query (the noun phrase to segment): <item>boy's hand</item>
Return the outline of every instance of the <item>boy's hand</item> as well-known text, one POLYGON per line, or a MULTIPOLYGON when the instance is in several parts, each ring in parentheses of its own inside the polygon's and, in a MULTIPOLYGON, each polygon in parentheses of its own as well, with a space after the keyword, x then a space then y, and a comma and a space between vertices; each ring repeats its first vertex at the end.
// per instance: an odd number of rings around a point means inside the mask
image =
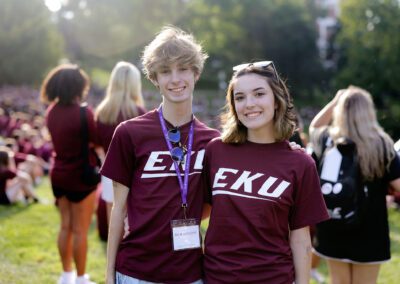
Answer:
POLYGON ((295 142, 289 142, 289 145, 292 150, 301 150, 302 152, 306 152, 305 148, 301 147, 300 145, 295 142))

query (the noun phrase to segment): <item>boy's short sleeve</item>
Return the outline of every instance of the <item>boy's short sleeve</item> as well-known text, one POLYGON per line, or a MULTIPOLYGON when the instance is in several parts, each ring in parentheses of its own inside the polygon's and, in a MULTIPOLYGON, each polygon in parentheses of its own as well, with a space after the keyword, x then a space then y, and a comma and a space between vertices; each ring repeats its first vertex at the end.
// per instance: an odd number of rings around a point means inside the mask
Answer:
POLYGON ((135 146, 129 133, 127 126, 123 122, 116 128, 103 165, 101 169, 101 174, 117 182, 130 188, 132 183, 135 161, 135 146))

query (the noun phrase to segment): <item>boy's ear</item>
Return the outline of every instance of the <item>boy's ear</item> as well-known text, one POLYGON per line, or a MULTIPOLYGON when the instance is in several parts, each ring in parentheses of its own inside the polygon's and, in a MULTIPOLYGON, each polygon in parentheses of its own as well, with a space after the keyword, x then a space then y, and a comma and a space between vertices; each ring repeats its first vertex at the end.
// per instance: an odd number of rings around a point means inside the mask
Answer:
POLYGON ((200 74, 196 74, 195 72, 195 83, 196 81, 196 84, 200 77, 200 74))

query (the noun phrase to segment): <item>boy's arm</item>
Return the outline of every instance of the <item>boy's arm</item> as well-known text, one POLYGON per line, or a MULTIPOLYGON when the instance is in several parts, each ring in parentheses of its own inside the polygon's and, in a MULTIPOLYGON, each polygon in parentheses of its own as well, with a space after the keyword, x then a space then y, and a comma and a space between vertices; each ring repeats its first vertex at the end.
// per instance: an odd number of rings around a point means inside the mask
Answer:
POLYGON ((106 280, 106 284, 115 284, 115 268, 116 258, 118 247, 122 239, 124 231, 124 219, 127 213, 127 205, 126 207, 127 197, 129 192, 129 188, 117 182, 113 182, 114 200, 110 218, 109 232, 107 250, 107 263, 106 280))

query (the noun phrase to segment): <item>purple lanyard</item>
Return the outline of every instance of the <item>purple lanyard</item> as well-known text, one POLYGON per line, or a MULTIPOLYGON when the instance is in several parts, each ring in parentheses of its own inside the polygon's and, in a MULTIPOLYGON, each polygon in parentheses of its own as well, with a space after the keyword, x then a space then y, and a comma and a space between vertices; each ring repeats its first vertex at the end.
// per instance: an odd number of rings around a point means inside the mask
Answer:
MULTIPOLYGON (((187 206, 188 181, 190 164, 191 154, 193 141, 194 131, 194 118, 190 125, 189 135, 188 142, 187 156, 185 165, 184 180, 182 182, 181 172, 179 168, 179 164, 173 159, 175 169, 179 182, 182 201, 182 207, 186 208, 187 206)), ((168 138, 168 131, 163 116, 162 109, 162 105, 158 110, 159 118, 163 133, 166 142, 170 153, 171 154, 172 149, 172 145, 168 138)))

